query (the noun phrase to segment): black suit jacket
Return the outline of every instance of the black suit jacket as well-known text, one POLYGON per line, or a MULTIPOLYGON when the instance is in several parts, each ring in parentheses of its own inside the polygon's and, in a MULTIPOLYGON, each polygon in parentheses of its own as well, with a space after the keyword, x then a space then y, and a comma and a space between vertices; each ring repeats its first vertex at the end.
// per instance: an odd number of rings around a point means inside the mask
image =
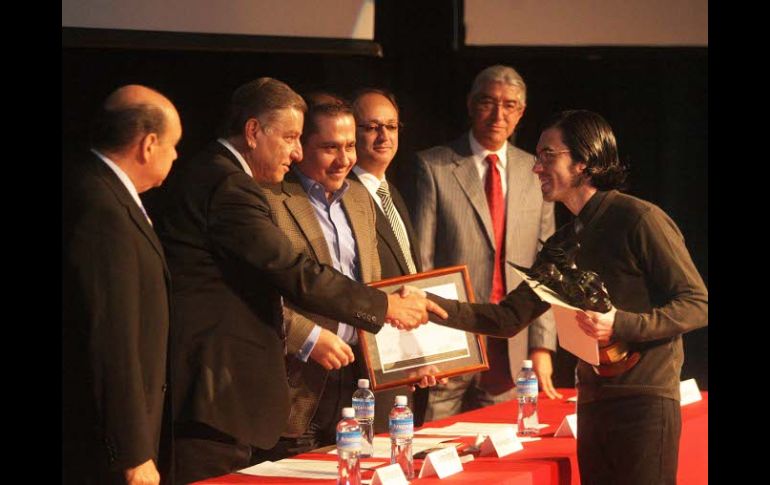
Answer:
MULTIPOLYGON (((409 274, 408 267, 395 235, 386 216, 378 207, 376 211, 376 223, 377 245, 381 268, 381 275, 382 279, 404 276, 409 274)), ((418 388, 414 393, 406 386, 393 389, 376 392, 374 427, 376 433, 388 432, 388 414, 393 405, 395 396, 400 394, 407 395, 413 409, 416 427, 423 424, 428 395, 427 390, 418 388)), ((390 183, 389 187, 393 203, 404 224, 410 244, 412 258, 418 273, 422 270, 416 251, 417 248, 410 216, 402 196, 394 185, 390 183)), ((356 360, 359 364, 362 374, 367 375, 362 354, 358 351, 356 355, 356 360)), ((357 182, 361 182, 357 175, 352 170, 348 176, 357 182)))
POLYGON ((64 483, 123 483, 122 470, 158 457, 166 377, 166 362, 169 325, 168 274, 161 244, 137 204, 112 170, 94 155, 89 155, 80 166, 74 168, 64 186, 63 229, 63 440, 64 483))
POLYGON ((332 269, 293 251, 290 242, 273 221, 262 188, 245 173, 232 153, 216 141, 193 159, 177 163, 151 208, 151 214, 165 248, 174 284, 172 299, 175 311, 172 320, 172 363, 175 379, 175 422, 200 422, 232 436, 240 442, 265 449, 271 448, 286 427, 289 405, 285 366, 282 315, 278 293, 305 309, 376 333, 383 323, 388 301, 384 293, 357 283, 332 269))

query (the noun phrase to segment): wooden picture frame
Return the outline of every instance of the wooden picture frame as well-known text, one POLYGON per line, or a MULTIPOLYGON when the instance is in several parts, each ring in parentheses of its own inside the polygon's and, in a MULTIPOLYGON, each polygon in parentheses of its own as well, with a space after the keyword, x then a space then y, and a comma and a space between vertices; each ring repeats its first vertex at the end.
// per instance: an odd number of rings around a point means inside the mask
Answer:
MULTIPOLYGON (((428 366, 436 366, 432 373, 438 378, 488 370, 489 366, 484 339, 479 335, 435 324, 427 323, 410 332, 400 331, 387 324, 376 334, 358 330, 359 339, 372 390, 381 390, 419 382, 428 366)), ((406 285, 410 285, 446 298, 455 299, 462 302, 474 302, 467 266, 461 265, 374 282, 369 285, 390 293, 406 285)))

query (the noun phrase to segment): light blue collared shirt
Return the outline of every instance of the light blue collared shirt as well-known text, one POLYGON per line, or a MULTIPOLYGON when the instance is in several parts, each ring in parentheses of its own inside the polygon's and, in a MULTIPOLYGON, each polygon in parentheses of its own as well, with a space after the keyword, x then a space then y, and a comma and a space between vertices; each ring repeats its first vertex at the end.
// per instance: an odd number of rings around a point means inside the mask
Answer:
MULTIPOLYGON (((349 188, 349 181, 344 181, 342 187, 334 193, 330 202, 326 197, 325 189, 321 184, 306 176, 297 169, 293 169, 303 187, 314 210, 328 246, 334 268, 353 280, 361 281, 360 265, 354 235, 346 214, 342 205, 342 198, 349 188)), ((321 329, 317 324, 299 351, 297 357, 303 361, 307 360, 320 334, 321 329)), ((351 345, 358 343, 358 337, 353 326, 340 322, 338 328, 337 335, 351 345)))
POLYGON ((124 186, 125 186, 132 198, 136 203, 141 211, 145 216, 149 224, 152 226, 152 222, 144 208, 138 193, 133 183, 125 172, 116 164, 106 156, 95 149, 90 150, 105 163, 117 176, 124 186))

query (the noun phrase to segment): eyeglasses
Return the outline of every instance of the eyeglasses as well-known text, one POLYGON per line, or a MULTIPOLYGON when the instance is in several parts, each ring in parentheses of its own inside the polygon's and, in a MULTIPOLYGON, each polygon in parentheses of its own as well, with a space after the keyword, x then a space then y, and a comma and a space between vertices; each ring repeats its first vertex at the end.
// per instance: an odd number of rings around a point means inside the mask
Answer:
POLYGON ((536 154, 536 160, 543 164, 550 163, 555 159, 557 155, 564 153, 570 153, 570 150, 543 150, 537 153, 536 154))
POLYGON ((476 105, 479 110, 483 112, 491 112, 496 106, 500 106, 503 111, 504 112, 509 114, 521 109, 522 105, 518 100, 499 100, 489 97, 482 97, 476 100, 476 105))
POLYGON ((383 129, 387 130, 390 133, 394 133, 398 131, 403 129, 403 123, 399 122, 393 123, 394 122, 385 123, 372 122, 364 124, 357 124, 356 126, 362 129, 367 133, 374 133, 378 132, 383 129))

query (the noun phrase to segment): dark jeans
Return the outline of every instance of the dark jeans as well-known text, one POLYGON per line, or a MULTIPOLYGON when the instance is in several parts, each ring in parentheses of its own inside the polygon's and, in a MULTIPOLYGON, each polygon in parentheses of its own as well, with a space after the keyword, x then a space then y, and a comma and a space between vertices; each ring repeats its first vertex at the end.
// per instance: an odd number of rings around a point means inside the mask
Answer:
POLYGON ((635 396, 578 405, 577 449, 581 483, 585 485, 676 485, 676 479, 681 422, 680 403, 674 400, 655 396, 635 396))
POLYGON ((175 464, 174 475, 174 485, 181 485, 204 479, 227 474, 267 460, 272 458, 270 451, 239 443, 234 438, 204 424, 195 422, 191 423, 178 424, 175 429, 174 457, 175 464))

